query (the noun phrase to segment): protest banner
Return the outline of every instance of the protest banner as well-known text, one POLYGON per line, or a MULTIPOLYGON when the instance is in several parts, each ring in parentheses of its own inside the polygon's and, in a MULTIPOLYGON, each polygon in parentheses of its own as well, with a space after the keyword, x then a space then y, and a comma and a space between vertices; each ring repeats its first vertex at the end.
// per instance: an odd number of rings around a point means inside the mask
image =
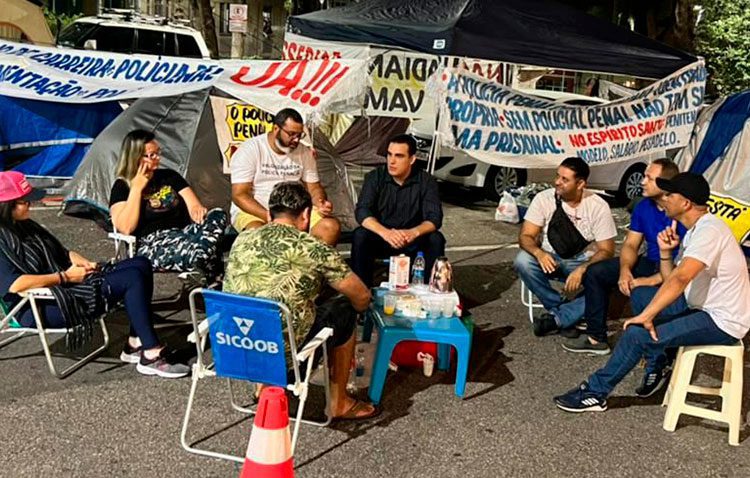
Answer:
POLYGON ((360 107, 369 83, 365 60, 324 59, 320 60, 279 61, 229 61, 221 62, 226 71, 216 83, 215 87, 239 99, 274 114, 284 107, 292 107, 309 119, 321 114, 348 111, 360 107))
POLYGON ((708 211, 723 220, 730 228, 736 239, 741 243, 750 240, 750 202, 743 202, 737 199, 727 195, 712 192, 708 202, 708 211))
POLYGON ((226 175, 230 173, 229 167, 232 156, 236 150, 245 140, 265 133, 271 130, 273 118, 272 114, 252 105, 234 100, 219 97, 211 96, 211 103, 217 137, 217 142, 223 158, 223 171, 226 175))
POLYGON ((684 146, 690 137, 704 96, 706 73, 703 62, 699 61, 682 69, 627 98, 603 105, 587 106, 566 105, 519 92, 461 69, 447 68, 433 76, 430 83, 436 93, 440 110, 439 129, 442 143, 460 149, 485 162, 510 167, 541 168, 556 167, 565 157, 578 156, 591 165, 625 160, 651 153, 684 146))
POLYGON ((0 41, 0 94, 12 97, 70 103, 89 103, 147 97, 170 96, 210 87, 223 72, 223 67, 217 61, 153 56, 148 55, 138 56, 113 53, 54 48, 0 41))
POLYGON ((435 117, 435 103, 425 90, 427 79, 436 71, 444 67, 463 68, 489 80, 502 83, 509 81, 508 76, 510 69, 502 62, 453 57, 442 57, 396 49, 387 49, 375 46, 321 41, 290 33, 286 33, 282 58, 296 60, 334 58, 345 58, 368 59, 372 85, 365 98, 365 110, 368 115, 375 116, 403 117, 415 119, 435 117))

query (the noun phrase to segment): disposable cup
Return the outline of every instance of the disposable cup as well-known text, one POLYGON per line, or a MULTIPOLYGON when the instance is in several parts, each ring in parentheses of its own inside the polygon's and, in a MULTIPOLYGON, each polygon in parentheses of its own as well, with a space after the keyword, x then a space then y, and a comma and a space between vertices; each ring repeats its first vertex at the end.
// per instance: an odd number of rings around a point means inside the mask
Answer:
POLYGON ((397 295, 390 293, 386 293, 384 297, 383 306, 384 313, 387 315, 393 315, 395 312, 397 301, 397 295))
POLYGON ((452 317, 454 312, 455 305, 453 299, 447 299, 447 298, 442 300, 441 305, 441 310, 442 316, 447 317, 452 317))

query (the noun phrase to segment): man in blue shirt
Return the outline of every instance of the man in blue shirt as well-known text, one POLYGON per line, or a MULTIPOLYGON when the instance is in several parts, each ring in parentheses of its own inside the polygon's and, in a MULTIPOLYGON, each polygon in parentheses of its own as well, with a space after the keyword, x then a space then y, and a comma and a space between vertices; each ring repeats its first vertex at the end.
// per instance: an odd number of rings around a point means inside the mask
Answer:
MULTIPOLYGON (((622 247, 620 256, 598 262, 589 267, 584 278, 585 304, 584 320, 587 324, 587 331, 578 338, 566 341, 562 346, 566 351, 599 355, 605 355, 610 353, 607 337, 606 321, 609 302, 609 294, 616 285, 624 295, 629 297, 633 288, 644 286, 657 286, 661 284, 661 277, 659 273, 659 250, 656 239, 659 233, 671 225, 672 221, 656 201, 664 194, 656 185, 656 178, 671 179, 679 173, 678 167, 670 159, 662 158, 654 161, 647 167, 642 184, 644 198, 637 204, 632 213, 630 227, 622 247), (639 250, 644 240, 646 241, 646 255, 639 255, 639 250)), ((678 224, 678 233, 681 238, 685 235, 685 228, 678 224)))

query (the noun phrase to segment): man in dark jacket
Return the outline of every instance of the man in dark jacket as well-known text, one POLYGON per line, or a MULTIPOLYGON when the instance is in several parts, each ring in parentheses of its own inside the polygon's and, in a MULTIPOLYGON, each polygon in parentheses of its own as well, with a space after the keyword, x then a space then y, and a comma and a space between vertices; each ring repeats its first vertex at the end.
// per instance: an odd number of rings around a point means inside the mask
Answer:
POLYGON ((443 214, 436 181, 426 172, 413 167, 416 157, 416 141, 409 135, 404 134, 393 137, 389 142, 386 165, 377 168, 366 175, 355 213, 359 226, 354 232, 352 248, 352 269, 368 286, 372 286, 374 259, 405 253, 414 259, 419 251, 423 252, 426 264, 425 278, 429 273, 436 258, 445 253, 445 238, 439 231, 442 224, 443 214))

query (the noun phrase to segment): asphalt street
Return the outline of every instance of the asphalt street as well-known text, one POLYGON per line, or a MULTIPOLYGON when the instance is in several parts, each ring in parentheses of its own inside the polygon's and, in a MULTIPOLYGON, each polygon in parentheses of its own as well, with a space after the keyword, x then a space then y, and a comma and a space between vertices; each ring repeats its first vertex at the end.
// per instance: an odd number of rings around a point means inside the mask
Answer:
MULTIPOLYGON (((448 189, 444 191, 446 217, 444 227, 455 272, 455 284, 471 309, 476 325, 466 396, 462 401, 453 394, 454 372, 437 372, 429 379, 419 370, 401 369, 388 375, 379 418, 368 422, 336 424, 325 429, 302 425, 295 461, 296 477, 334 477, 661 476, 750 476, 747 430, 742 430, 740 448, 727 445, 726 425, 683 416, 675 433, 662 430, 662 394, 643 400, 633 396, 643 371, 637 368, 616 390, 605 413, 573 415, 555 408, 551 397, 575 386, 607 359, 564 352, 559 336, 538 338, 532 334, 526 309, 520 303, 519 282, 512 268, 518 226, 493 221, 493 205, 477 199, 465 191, 448 189)), ((0 350, 0 476, 7 477, 221 477, 238 476, 239 467, 229 462, 189 454, 180 447, 179 433, 191 379, 167 380, 142 376, 117 360, 128 328, 121 312, 112 317, 113 341, 105 357, 61 381, 50 376, 37 338, 26 338, 0 350)), ((199 390, 191 439, 210 449, 244 455, 252 422, 229 407, 224 382, 208 382, 199 390)), ((59 216, 57 209, 34 210, 34 217, 51 229, 67 246, 101 261, 113 256, 106 234, 91 222, 59 216)), ((702 384, 717 384, 721 362, 709 358, 701 361, 693 379, 702 384)), ((190 329, 183 326, 159 330, 169 345, 189 352, 184 339, 190 329)), ((178 281, 170 275, 158 275, 156 296, 165 297, 178 289, 178 281)), ((322 392, 315 387, 307 408, 310 417, 322 414, 322 392)), ((621 207, 614 211, 621 233, 629 218, 621 207)), ((617 341, 622 321, 610 321, 611 341, 617 341)), ((746 418, 750 395, 746 379, 742 416, 746 418)), ((66 364, 64 340, 52 347, 66 364)), ((704 406, 717 406, 717 400, 703 400, 704 406)), ((184 309, 175 318, 188 319, 184 309)))

